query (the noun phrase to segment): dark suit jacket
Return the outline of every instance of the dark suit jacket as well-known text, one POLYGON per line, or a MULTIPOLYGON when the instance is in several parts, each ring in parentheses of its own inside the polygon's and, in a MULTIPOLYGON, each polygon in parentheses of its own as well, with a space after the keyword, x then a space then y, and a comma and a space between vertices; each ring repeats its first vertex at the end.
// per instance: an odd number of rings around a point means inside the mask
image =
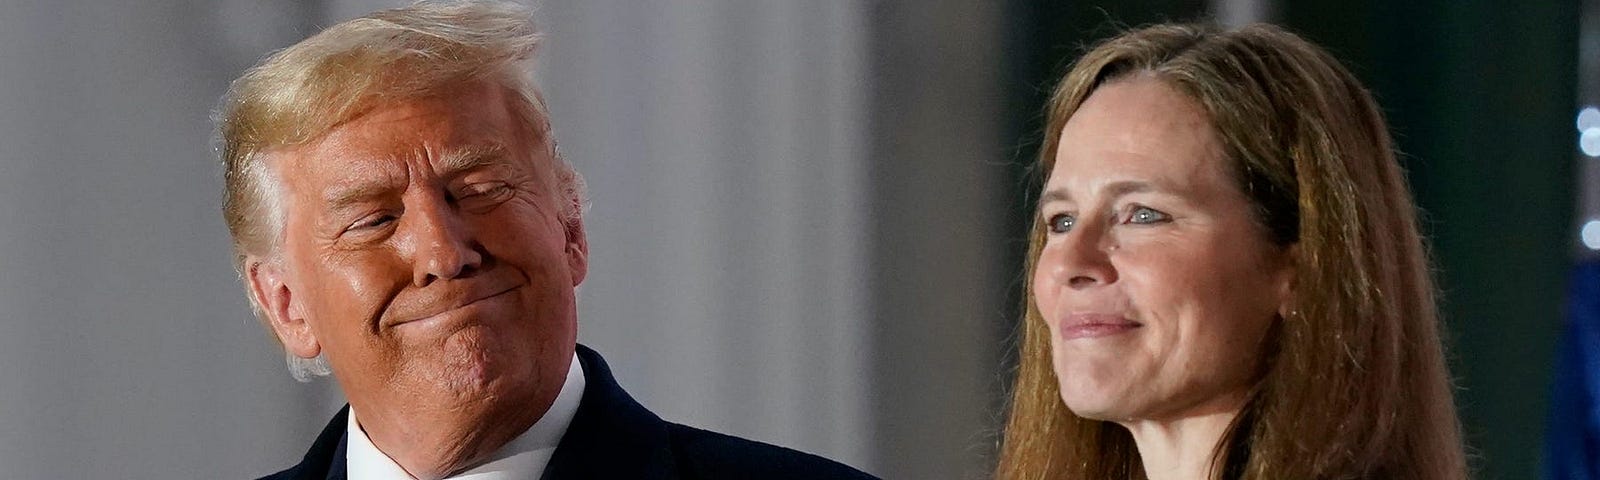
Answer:
MULTIPOLYGON (((584 369, 586 384, 578 410, 543 473, 542 480, 589 479, 873 479, 870 475, 824 458, 768 444, 728 436, 662 420, 634 400, 616 382, 601 355, 579 344, 576 353, 584 369)), ((346 480, 346 430, 348 406, 336 414, 298 465, 261 480, 346 480)))

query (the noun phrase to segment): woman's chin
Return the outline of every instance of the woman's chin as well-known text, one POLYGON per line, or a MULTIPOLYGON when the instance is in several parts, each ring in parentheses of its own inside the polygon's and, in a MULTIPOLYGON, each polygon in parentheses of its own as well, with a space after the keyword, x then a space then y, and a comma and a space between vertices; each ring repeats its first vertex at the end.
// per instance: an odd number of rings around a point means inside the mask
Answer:
POLYGON ((1071 395, 1063 392, 1062 398, 1068 409, 1076 416, 1092 420, 1111 421, 1119 421, 1134 417, 1133 410, 1130 406, 1111 397, 1091 397, 1084 395, 1071 395))
POLYGON ((1090 372, 1077 372, 1069 376, 1060 377, 1059 387, 1063 402, 1076 416, 1098 420, 1119 420, 1134 417, 1141 403, 1130 392, 1129 385, 1117 378, 1107 378, 1103 375, 1094 375, 1090 372))
POLYGON ((1055 360, 1055 371, 1062 399, 1068 408, 1080 417, 1102 419, 1101 415, 1110 415, 1127 407, 1129 388, 1129 382, 1126 378, 1125 366, 1108 365, 1103 362, 1085 361, 1081 358, 1069 359, 1058 356, 1055 360))

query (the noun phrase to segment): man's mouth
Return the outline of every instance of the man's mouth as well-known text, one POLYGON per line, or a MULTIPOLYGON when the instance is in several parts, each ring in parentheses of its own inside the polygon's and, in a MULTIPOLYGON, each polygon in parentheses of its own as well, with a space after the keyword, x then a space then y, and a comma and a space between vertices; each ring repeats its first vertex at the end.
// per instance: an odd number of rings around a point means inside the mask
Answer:
POLYGON ((407 316, 402 320, 391 323, 390 327, 441 318, 470 307, 481 302, 492 300, 516 291, 517 285, 503 288, 489 289, 465 296, 457 300, 433 302, 434 307, 426 309, 421 313, 407 316))

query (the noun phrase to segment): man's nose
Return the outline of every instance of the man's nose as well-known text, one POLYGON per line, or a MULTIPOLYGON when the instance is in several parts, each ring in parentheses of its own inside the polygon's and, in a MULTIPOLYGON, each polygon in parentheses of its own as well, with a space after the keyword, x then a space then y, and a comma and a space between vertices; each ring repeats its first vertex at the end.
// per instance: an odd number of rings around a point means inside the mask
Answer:
POLYGON ((1053 262, 1046 266, 1059 284, 1074 289, 1082 289, 1114 283, 1117 279, 1117 272, 1111 260, 1111 252, 1119 248, 1103 226, 1085 225, 1077 229, 1067 232, 1058 242, 1056 255, 1053 262))
POLYGON ((452 279, 471 275, 479 269, 484 259, 482 247, 477 241, 472 230, 456 207, 445 200, 428 201, 422 208, 415 210, 413 239, 414 249, 413 267, 414 271, 413 285, 426 286, 439 279, 452 279))

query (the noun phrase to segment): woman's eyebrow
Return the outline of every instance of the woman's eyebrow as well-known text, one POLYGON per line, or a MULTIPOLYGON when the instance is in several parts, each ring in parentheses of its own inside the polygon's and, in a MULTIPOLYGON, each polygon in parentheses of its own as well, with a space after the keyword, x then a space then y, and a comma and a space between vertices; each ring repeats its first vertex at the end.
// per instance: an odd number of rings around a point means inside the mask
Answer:
MULTIPOLYGON (((1110 183, 1103 188, 1101 196, 1111 198, 1117 198, 1128 194, 1150 192, 1159 190, 1155 184, 1147 181, 1137 180, 1124 180, 1110 183)), ((1049 189, 1042 193, 1040 200, 1040 204, 1052 202, 1072 200, 1072 195, 1064 188, 1059 187, 1049 189)))

